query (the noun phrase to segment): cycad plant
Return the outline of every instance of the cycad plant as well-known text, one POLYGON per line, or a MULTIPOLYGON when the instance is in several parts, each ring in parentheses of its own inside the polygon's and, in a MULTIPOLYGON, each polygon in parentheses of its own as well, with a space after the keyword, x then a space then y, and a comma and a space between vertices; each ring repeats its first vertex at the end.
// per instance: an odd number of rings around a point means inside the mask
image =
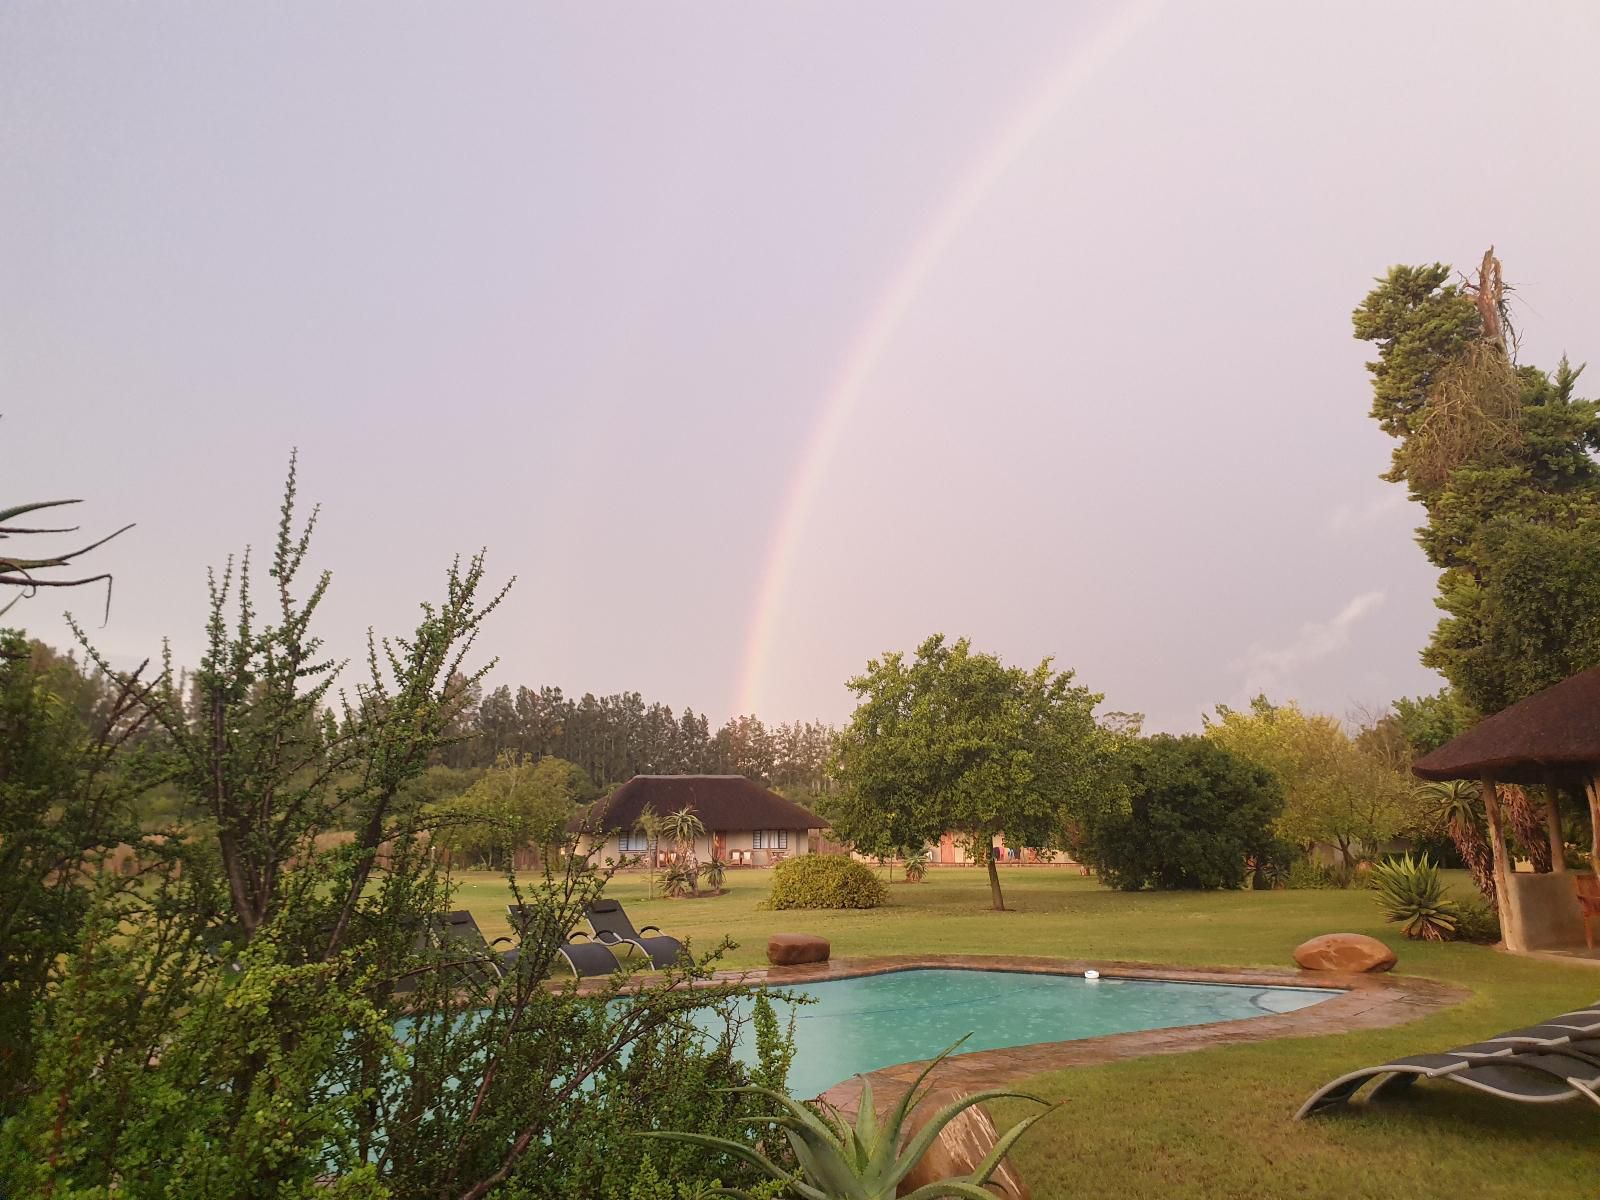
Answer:
MULTIPOLYGON (((1045 1105, 1043 1099, 1022 1093, 993 1090, 966 1095, 941 1108, 901 1147, 907 1119, 926 1094, 924 1084, 930 1073, 965 1041, 964 1037, 933 1060, 886 1118, 879 1120, 870 1081, 863 1076, 859 1110, 853 1122, 826 1105, 818 1112, 773 1089, 750 1087, 731 1090, 762 1095, 779 1106, 782 1112, 759 1119, 784 1132, 799 1167, 792 1173, 751 1147, 726 1139, 690 1132, 652 1131, 641 1136, 683 1141, 738 1158, 782 1184, 789 1192, 806 1200, 893 1200, 899 1185, 927 1153, 947 1125, 967 1109, 989 1100, 1014 1097, 1045 1105)), ((924 1185, 909 1193, 907 1200, 938 1200, 942 1198, 994 1200, 994 1194, 984 1188, 1016 1141, 1047 1111, 1023 1119, 998 1138, 994 1147, 970 1174, 924 1185)), ((727 1188, 722 1194, 749 1199, 749 1193, 727 1188)))
POLYGON ((1392 859, 1372 866, 1370 880, 1378 895, 1379 906, 1388 921, 1401 924, 1406 937, 1417 940, 1444 941, 1455 938, 1460 914, 1458 906, 1444 896, 1444 884, 1438 868, 1425 855, 1419 860, 1408 854, 1399 859, 1392 859))

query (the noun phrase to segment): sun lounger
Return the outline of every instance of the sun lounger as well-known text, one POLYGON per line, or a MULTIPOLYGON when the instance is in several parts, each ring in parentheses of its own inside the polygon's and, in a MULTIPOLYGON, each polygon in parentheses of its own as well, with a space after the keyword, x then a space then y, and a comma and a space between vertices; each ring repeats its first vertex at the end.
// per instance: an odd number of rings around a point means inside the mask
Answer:
MULTIPOLYGON (((571 931, 557 950, 577 978, 608 975, 617 970, 618 962, 610 947, 592 939, 581 931, 571 931)), ((531 917, 524 905, 507 904, 507 914, 511 924, 521 937, 525 937, 527 925, 531 917)))
POLYGON ((1585 1009, 1443 1053, 1412 1056, 1346 1074, 1328 1083, 1308 1098, 1296 1115, 1297 1120, 1349 1102, 1370 1083, 1375 1084, 1368 1098, 1375 1099, 1410 1088, 1418 1079, 1443 1079, 1502 1098, 1528 1103, 1550 1103, 1582 1098, 1600 1105, 1600 1009, 1585 1009))
POLYGON ((585 915, 595 938, 608 946, 625 945, 638 948, 646 953, 655 967, 661 969, 675 965, 684 951, 682 944, 678 939, 662 934, 657 926, 647 926, 642 930, 636 930, 621 904, 615 900, 598 900, 585 907, 585 915), (655 930, 655 936, 650 936, 650 930, 655 930))
POLYGON ((483 934, 469 910, 454 910, 444 914, 435 922, 435 936, 438 950, 448 953, 460 953, 471 957, 473 965, 461 967, 463 971, 474 970, 480 982, 491 982, 503 977, 516 961, 519 952, 517 948, 499 949, 502 944, 509 946, 512 939, 504 937, 498 938, 491 943, 483 934))
POLYGON ((597 941, 578 941, 570 939, 587 938, 581 931, 575 931, 569 940, 563 943, 557 950, 578 978, 609 975, 619 969, 617 960, 609 947, 597 941))

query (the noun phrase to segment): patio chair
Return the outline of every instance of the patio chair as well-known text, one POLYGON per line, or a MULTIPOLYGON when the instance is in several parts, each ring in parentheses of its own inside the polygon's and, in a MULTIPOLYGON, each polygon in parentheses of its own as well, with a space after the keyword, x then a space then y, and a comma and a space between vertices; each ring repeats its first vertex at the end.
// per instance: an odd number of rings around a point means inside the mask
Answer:
POLYGON ((596 940, 608 946, 628 945, 630 954, 635 947, 645 952, 656 969, 662 969, 675 965, 683 953, 683 945, 678 939, 662 934, 657 926, 650 925, 641 930, 636 930, 621 904, 617 900, 601 899, 586 906, 585 915, 596 940), (651 930, 655 930, 655 936, 649 936, 651 930))
POLYGON ((1345 1074, 1314 1092, 1295 1115, 1298 1120, 1349 1102, 1369 1083, 1376 1082, 1368 1098, 1375 1100, 1407 1089, 1419 1079, 1444 1079, 1505 1099, 1529 1103, 1551 1103, 1583 1097, 1600 1106, 1600 1007, 1564 1014, 1535 1026, 1511 1031, 1448 1052, 1411 1056, 1345 1074))
MULTIPOLYGON (((571 931, 558 948, 559 953, 577 978, 609 975, 617 969, 617 960, 608 946, 592 940, 583 931, 571 931)), ((515 903, 506 905, 508 919, 520 937, 524 935, 528 919, 528 915, 524 906, 515 903)))

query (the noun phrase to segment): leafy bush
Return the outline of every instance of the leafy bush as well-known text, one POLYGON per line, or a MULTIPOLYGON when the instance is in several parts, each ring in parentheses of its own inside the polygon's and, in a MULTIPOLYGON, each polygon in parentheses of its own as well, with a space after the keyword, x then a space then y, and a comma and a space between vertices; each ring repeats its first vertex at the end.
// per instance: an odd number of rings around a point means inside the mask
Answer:
POLYGON ((1330 889, 1337 886, 1328 868, 1324 865, 1303 857, 1292 863, 1286 873, 1284 885, 1289 890, 1313 890, 1330 889))
POLYGON ((844 855, 806 855, 780 862, 775 869, 768 907, 772 909, 866 909, 884 905, 888 898, 886 886, 870 868, 844 855))
POLYGON ((660 886, 664 895, 671 898, 682 898, 697 894, 699 885, 700 871, 699 865, 688 860, 681 858, 669 865, 662 875, 660 881, 660 886))
POLYGON ((1459 912, 1456 922, 1456 935, 1459 940, 1492 945, 1502 939, 1497 911, 1479 895, 1474 894, 1467 901, 1458 904, 1459 912))
POLYGON ((1127 806, 1100 817, 1090 835, 1089 854, 1103 881, 1124 890, 1233 888, 1242 885, 1250 856, 1269 841, 1269 830, 1283 803, 1281 787, 1272 773, 1243 759, 1203 737, 1158 735, 1140 745, 1130 766, 1127 806))
POLYGON ((725 880, 727 865, 726 861, 717 857, 712 857, 701 867, 701 877, 708 888, 714 891, 720 891, 725 880))
POLYGON ((1370 874, 1371 884, 1378 894, 1378 903, 1387 921, 1401 924, 1407 938, 1434 941, 1451 940, 1456 936, 1460 911, 1455 902, 1445 897, 1444 883, 1437 867, 1425 856, 1419 860, 1408 854, 1397 860, 1393 859, 1374 865, 1370 874))

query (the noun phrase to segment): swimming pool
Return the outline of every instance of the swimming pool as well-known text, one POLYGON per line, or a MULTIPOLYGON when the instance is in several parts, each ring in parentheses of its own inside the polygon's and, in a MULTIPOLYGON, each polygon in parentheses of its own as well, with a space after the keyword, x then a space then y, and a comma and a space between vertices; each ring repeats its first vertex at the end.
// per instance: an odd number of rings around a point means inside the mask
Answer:
MULTIPOLYGON (((789 989, 815 998, 811 1005, 779 1005, 782 1019, 794 1011, 796 1052, 789 1078, 789 1092, 800 1097, 816 1096, 856 1074, 910 1061, 929 1059, 964 1035, 971 1034, 962 1053, 1292 1012, 1340 995, 1339 990, 1106 978, 984 970, 917 968, 800 985, 789 989)), ((741 1045, 741 1055, 753 1057, 753 1048, 741 1045)))

